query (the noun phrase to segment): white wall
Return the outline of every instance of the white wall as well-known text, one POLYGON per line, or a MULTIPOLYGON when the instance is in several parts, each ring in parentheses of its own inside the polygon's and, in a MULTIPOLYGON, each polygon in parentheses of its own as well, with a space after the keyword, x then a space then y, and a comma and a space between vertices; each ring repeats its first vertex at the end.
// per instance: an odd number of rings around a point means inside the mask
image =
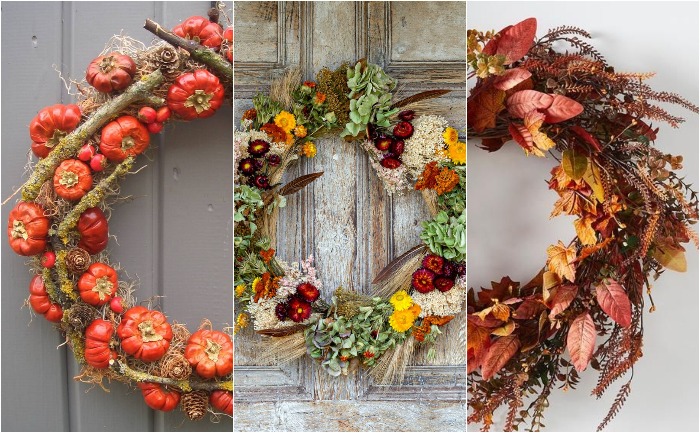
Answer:
MULTIPOLYGON (((657 76, 647 82, 656 89, 676 92, 698 104, 698 2, 472 2, 468 4, 467 27, 495 31, 529 17, 538 18, 538 38, 551 28, 566 24, 583 28, 593 35, 592 43, 618 71, 643 72, 656 70, 657 76)), ((550 169, 557 163, 552 159, 526 158, 520 147, 511 141, 498 152, 489 154, 470 143, 468 159, 468 270, 470 287, 478 288, 509 274, 515 281, 527 282, 546 261, 546 246, 561 238, 565 243, 574 236, 572 217, 547 218, 557 197, 546 185, 550 169)), ((607 431, 698 431, 698 254, 691 243, 687 252, 688 272, 681 274, 668 271, 655 283, 653 293, 657 311, 644 317, 644 356, 636 365, 631 394, 625 406, 608 427, 607 431)), ((623 381, 613 384, 604 398, 597 400, 590 395, 598 373, 590 368, 583 373, 578 389, 566 393, 556 390, 550 398, 550 406, 544 421, 548 431, 593 431, 605 415, 623 381)), ((663 152, 685 155, 682 173, 698 189, 698 116, 690 112, 672 106, 672 113, 687 117, 688 121, 676 130, 662 124, 656 144, 663 152)), ((504 418, 501 413, 494 425, 500 429, 504 418)))

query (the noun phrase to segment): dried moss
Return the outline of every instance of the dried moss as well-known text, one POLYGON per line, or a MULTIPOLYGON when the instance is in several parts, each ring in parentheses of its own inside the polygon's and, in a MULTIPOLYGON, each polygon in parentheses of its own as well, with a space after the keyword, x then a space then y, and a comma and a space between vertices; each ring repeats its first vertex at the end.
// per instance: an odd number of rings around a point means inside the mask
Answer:
POLYGON ((333 71, 325 67, 317 73, 316 78, 318 91, 326 94, 326 100, 328 111, 334 112, 338 120, 337 123, 341 128, 350 121, 349 116, 349 107, 350 101, 347 95, 348 90, 347 83, 347 73, 348 63, 343 63, 339 68, 333 71))
POLYGON ((41 272, 42 272, 42 277, 45 288, 51 302, 55 303, 59 302, 58 296, 56 290, 56 286, 53 281, 50 268, 43 268, 41 272))
MULTIPOLYGON (((67 250, 63 250, 56 253, 56 268, 60 283, 60 291, 73 301, 77 301, 78 296, 74 289, 74 285, 72 279, 69 275, 65 259, 67 254, 67 250)), ((67 306, 63 305, 62 307, 64 308, 67 306)))

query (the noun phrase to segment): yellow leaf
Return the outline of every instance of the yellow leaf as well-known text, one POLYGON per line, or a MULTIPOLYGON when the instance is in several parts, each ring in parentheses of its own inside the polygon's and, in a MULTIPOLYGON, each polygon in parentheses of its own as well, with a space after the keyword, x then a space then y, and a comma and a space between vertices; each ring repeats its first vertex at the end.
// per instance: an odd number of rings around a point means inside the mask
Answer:
POLYGON ((550 290, 551 289, 561 284, 561 279, 556 273, 549 271, 543 273, 543 301, 547 306, 551 295, 550 290))
POLYGON ((653 257, 661 264, 668 269, 680 272, 686 272, 687 268, 687 263, 684 252, 685 251, 681 246, 660 245, 656 245, 652 254, 653 257))
POLYGON ((491 307, 491 311, 494 317, 500 320, 505 322, 509 320, 511 311, 509 307, 504 304, 498 303, 491 307))
POLYGON ((493 330, 492 333, 493 335, 502 336, 507 336, 511 334, 512 334, 515 329, 515 324, 512 320, 500 327, 493 330))
POLYGON ((585 245, 594 245, 598 242, 595 233, 595 231, 592 227, 592 223, 596 220, 588 214, 582 218, 580 218, 574 221, 574 226, 576 230, 577 235, 580 241, 585 245))
POLYGON ((575 281, 575 268, 574 261, 576 257, 576 250, 574 247, 568 248, 559 240, 558 245, 552 245, 547 249, 548 259, 548 268, 559 276, 573 282, 575 281))
POLYGON ((476 313, 473 314, 478 317, 483 321, 484 321, 486 316, 492 311, 493 307, 488 307, 476 313))
POLYGON ((577 181, 581 179, 586 171, 588 166, 588 158, 570 149, 563 152, 562 163, 562 167, 568 176, 577 181))
MULTIPOLYGON (((545 151, 555 146, 554 141, 549 138, 546 133, 539 130, 546 116, 542 113, 534 110, 524 116, 524 122, 525 126, 530 133, 535 144, 541 151, 545 151)), ((543 152, 539 152, 535 149, 532 151, 539 156, 544 156, 543 152)))
POLYGON ((586 170, 583 176, 584 181, 589 185, 593 192, 594 197, 601 203, 605 200, 604 190, 601 179, 600 171, 598 167, 593 160, 589 160, 586 170))

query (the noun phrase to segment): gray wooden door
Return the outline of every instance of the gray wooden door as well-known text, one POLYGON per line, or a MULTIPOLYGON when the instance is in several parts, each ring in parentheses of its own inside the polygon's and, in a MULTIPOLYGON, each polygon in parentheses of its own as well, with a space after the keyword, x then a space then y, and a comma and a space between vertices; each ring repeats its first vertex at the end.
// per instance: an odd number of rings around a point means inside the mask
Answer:
MULTIPOLYGON (((232 153, 231 107, 225 105, 216 116, 188 124, 176 123, 168 125, 160 136, 154 136, 150 158, 143 156, 137 160, 137 167, 147 165, 139 174, 128 176, 122 183, 122 194, 131 197, 115 207, 110 224, 110 255, 133 278, 140 282, 137 291, 139 301, 154 296, 163 296, 158 303, 169 318, 186 324, 193 332, 205 316, 219 329, 232 323, 231 181, 232 153), (193 220, 200 220, 195 231, 193 220)), ((170 28, 191 15, 206 15, 210 1, 184 2, 2 2, 2 199, 8 197, 26 178, 22 177, 29 147, 28 123, 43 106, 71 101, 52 64, 66 77, 82 78, 88 64, 103 48, 108 39, 121 31, 148 44, 154 37, 141 27, 148 17, 170 28)), ((41 317, 31 320, 27 308, 19 309, 28 295, 29 274, 23 258, 13 254, 4 238, 2 245, 2 429, 6 431, 196 431, 230 431, 233 423, 229 417, 216 424, 206 421, 194 423, 187 420, 182 412, 164 414, 150 410, 143 402, 140 392, 117 383, 109 384, 110 393, 72 380, 80 371, 69 350, 64 346, 57 330, 41 317)), ((14 200, 2 207, 2 221, 6 221, 14 204, 14 200)))
MULTIPOLYGON (((239 119, 257 92, 266 92, 271 78, 291 66, 301 66, 305 79, 312 79, 322 67, 336 68, 343 62, 364 58, 384 67, 406 93, 437 88, 454 89, 437 113, 446 116, 457 128, 465 128, 465 2, 236 2, 234 11, 235 51, 234 119, 239 119)), ((306 358, 283 367, 255 365, 251 343, 256 338, 250 330, 236 335, 235 398, 235 427, 237 431, 265 430, 311 431, 356 430, 385 431, 465 431, 465 318, 461 314, 449 326, 439 347, 435 366, 425 366, 424 353, 419 353, 401 386, 376 386, 364 373, 333 379, 306 358)), ((394 257, 420 242, 420 221, 429 217, 418 193, 392 199, 384 193, 364 154, 357 146, 332 137, 317 142, 318 156, 304 161, 288 173, 287 181, 301 174, 324 171, 323 177, 289 200, 280 214, 277 242, 278 254, 283 260, 297 261, 314 253, 326 300, 337 286, 368 292, 371 279, 394 257)))

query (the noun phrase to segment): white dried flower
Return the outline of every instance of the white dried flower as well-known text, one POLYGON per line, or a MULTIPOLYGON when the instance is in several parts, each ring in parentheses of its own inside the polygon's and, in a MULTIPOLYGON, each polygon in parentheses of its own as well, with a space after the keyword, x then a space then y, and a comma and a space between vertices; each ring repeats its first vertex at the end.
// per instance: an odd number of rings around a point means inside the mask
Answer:
POLYGON ((448 124, 447 120, 441 116, 429 115, 425 115, 417 118, 414 124, 414 133, 409 139, 405 140, 405 150, 401 157, 402 162, 407 168, 408 172, 413 178, 417 179, 423 171, 426 164, 432 161, 436 161, 440 162, 448 158, 445 156, 441 156, 439 152, 445 148, 444 140, 442 135, 448 124))

